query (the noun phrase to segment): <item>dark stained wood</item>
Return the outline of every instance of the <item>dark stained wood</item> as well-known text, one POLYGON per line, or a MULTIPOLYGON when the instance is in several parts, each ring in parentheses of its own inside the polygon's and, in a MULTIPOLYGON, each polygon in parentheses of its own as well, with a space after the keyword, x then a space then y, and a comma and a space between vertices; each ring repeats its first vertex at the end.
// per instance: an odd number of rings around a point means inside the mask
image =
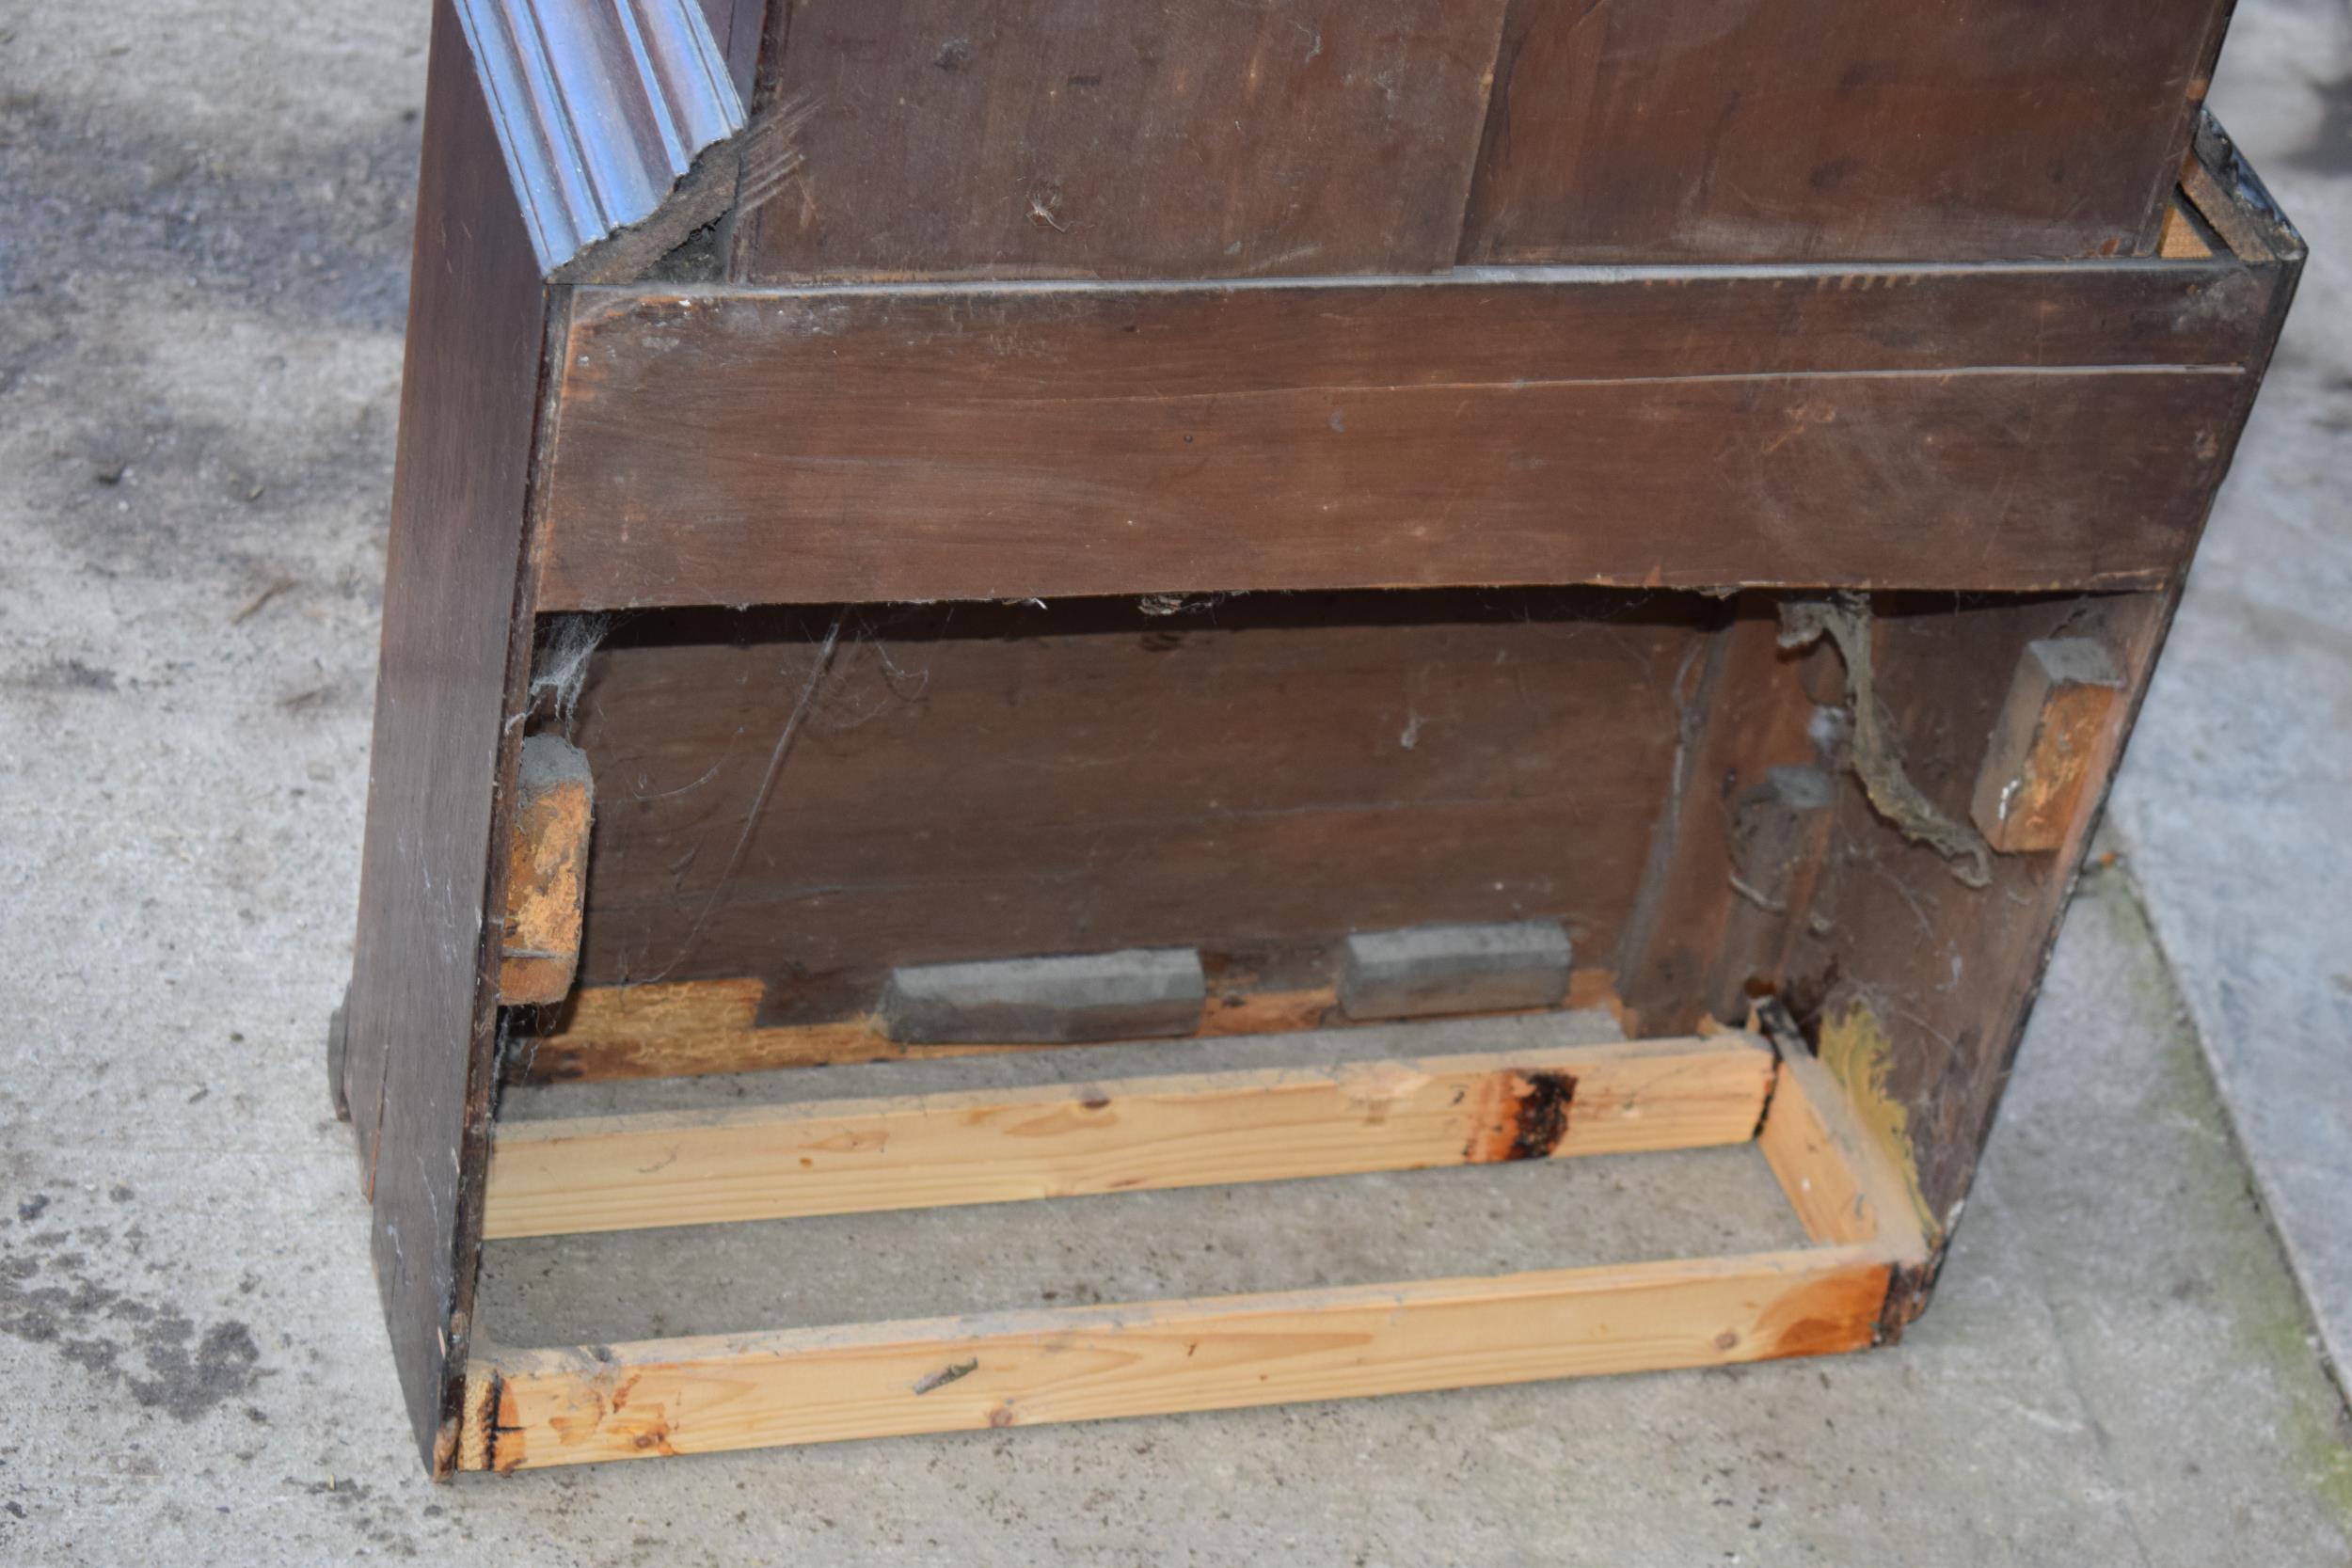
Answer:
MULTIPOLYGON (((1926 1220, 1947 1230, 1974 1167, 2096 814, 2082 810, 2058 854, 1993 855, 1989 886, 1969 888, 1935 851, 1907 842, 1876 814, 1851 779, 1845 782, 1819 888, 1790 958, 1788 993, 1807 1033, 1824 1035, 1823 1059, 1845 1075, 1860 1114, 1884 1134, 1915 1174, 1926 1220)), ((1969 602, 1898 598, 1879 605, 1873 640, 1879 699, 1893 722, 1910 778, 1944 812, 1964 821, 1979 767, 2025 645, 2044 636, 2092 637, 2115 652, 2129 690, 2099 736, 2092 769, 2103 792, 2175 600, 2171 592, 2103 597, 1969 602)))
POLYGON ((436 11, 394 494, 354 974, 346 1008, 345 1091, 372 1180, 375 1270, 407 1409, 428 1465, 449 1466, 473 1289, 492 1066, 496 974, 488 911, 500 906, 491 849, 502 830, 499 784, 512 773, 514 735, 502 721, 529 640, 516 635, 528 479, 542 362, 545 306, 540 273, 463 39, 447 0, 436 11))
POLYGON ((1680 740, 1671 784, 1656 804, 1645 885, 1616 958, 1617 981, 1633 1033, 1692 1030, 1706 1015, 1735 1025, 1744 1019, 1744 1007, 1732 1006, 1747 975, 1726 974, 1731 934, 1741 901, 1733 882, 1740 870, 1736 832, 1740 798, 1769 782, 1773 768, 1812 765, 1819 755, 1808 727, 1816 707, 1804 680, 1814 655, 1777 647, 1778 621, 1773 596, 1751 593, 1731 602, 1701 665, 1694 662, 1676 696, 1680 740))
POLYGON ((747 156, 735 276, 745 280, 964 276, 1197 277, 1435 271, 1453 264, 1504 0, 1152 0, 1107 5, 1087 0, 774 0, 779 40, 762 69, 759 150, 747 156))
POLYGON ((576 734, 598 780, 582 983, 761 976, 771 1023, 837 1017, 870 1006, 881 972, 896 964, 1170 944, 1207 949, 1229 997, 1236 960, 1250 969, 1249 992, 1330 984, 1329 944, 1351 930, 1444 921, 1565 920, 1580 949, 1605 965, 1643 871, 1645 826, 1665 784, 1677 729, 1669 689, 1714 614, 1706 600, 1622 594, 1504 593, 1245 598, 1165 617, 1116 603, 941 608, 859 616, 791 749, 733 880, 718 886, 829 613, 652 616, 626 625, 594 663, 576 734))
POLYGON ((1985 589, 2152 585, 2181 569, 2214 483, 2269 278, 2220 261, 1864 274, 1778 269, 1553 275, 1429 283, 585 293, 575 317, 552 449, 540 592, 547 609, 1554 581, 1669 586, 1849 584, 1985 589))
POLYGON ((2019 662, 1979 770, 1971 805, 1971 818, 1994 851, 2007 853, 2052 849, 2062 846, 2075 820, 2098 745, 2111 725, 2111 710, 2121 698, 2120 683, 2104 646, 2086 638, 2030 643, 2019 662))
MULTIPOLYGON (((1936 596, 1882 601, 1873 640, 1880 687, 1910 775, 1947 816, 1963 821, 2018 661, 2027 644, 2042 638, 2091 638, 2109 650, 2123 683, 2098 733, 2074 816, 2054 852, 1991 856, 1992 883, 1979 891, 1963 886, 1938 854, 1899 839, 1848 781, 1809 913, 1791 945, 1785 993, 1809 1035, 1836 1038, 1860 1111, 1875 1112, 1915 1177, 1925 1221, 1947 1233, 1964 1198, 2044 973, 2058 926, 2180 596, 2176 583, 2151 594, 1974 602, 1936 596), (1854 1060, 1857 1046, 1883 1045, 1874 1060, 1854 1060)), ((2253 177, 2228 156, 2233 177, 2216 192, 2265 229, 2266 310, 2250 322, 2243 403, 2227 420, 2221 464, 2229 463, 2294 294, 2304 252, 2253 177)))
POLYGON ((1630 5, 1578 0, 1514 0, 1504 26, 1488 123, 1459 254, 1467 261, 2001 259, 2150 254, 2230 8, 2228 0, 1993 0, 1889 5, 1874 0, 1698 0, 1630 5))

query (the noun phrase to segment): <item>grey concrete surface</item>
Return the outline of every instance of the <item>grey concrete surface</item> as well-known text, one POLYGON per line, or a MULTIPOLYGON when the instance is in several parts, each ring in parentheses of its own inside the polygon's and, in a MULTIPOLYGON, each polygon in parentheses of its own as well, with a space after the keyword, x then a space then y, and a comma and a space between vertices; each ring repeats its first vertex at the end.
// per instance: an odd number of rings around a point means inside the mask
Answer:
POLYGON ((2274 1218, 2315 1311, 2341 1379, 2352 1366, 2352 917, 2344 904, 2352 880, 2352 11, 2340 0, 2269 0, 2239 7, 2215 84, 2213 105, 2305 234, 2312 249, 2295 311, 2203 546, 2111 806, 2274 1218))
MULTIPOLYGON (((321 1036, 348 963, 423 32, 422 5, 133 0, 105 9, 0 0, 0 1562, 14 1564, 451 1562, 942 1562, 2342 1564, 2352 1555, 2352 1447, 2296 1294, 2130 886, 2103 873, 2078 899, 1936 1306, 1901 1349, 1835 1361, 628 1465, 433 1488, 417 1474, 377 1314, 346 1133, 326 1114, 321 1036)), ((920 1300, 1364 1275, 1416 1228, 1470 1255, 1532 1224, 1570 1257, 1769 1229, 1777 1217, 1724 1201, 1742 1152, 1508 1172, 1558 1187, 1391 1180, 1362 1190, 1386 1217, 1368 1234, 1346 1229, 1336 1190, 1179 1196, 1120 1260, 1080 1238, 1099 1209, 775 1234, 747 1227, 733 1260, 665 1263, 657 1233, 616 1273, 581 1252, 517 1246, 492 1259, 516 1323, 652 1320, 665 1267, 749 1276, 795 1247, 813 1316, 920 1300), (1180 1224, 1219 1243, 1216 1257, 1176 1248, 1180 1224)), ((2326 420, 2327 371, 2274 390, 2264 421, 2326 420)), ((2287 0, 2245 0, 2240 36, 2308 26, 2287 0)), ((2345 69, 2307 43, 2276 51, 2280 73, 2325 82, 2345 69)), ((2271 913, 2255 926, 2281 979, 2310 981, 2271 913)), ((2340 705, 2340 665, 2292 667, 2340 705)))

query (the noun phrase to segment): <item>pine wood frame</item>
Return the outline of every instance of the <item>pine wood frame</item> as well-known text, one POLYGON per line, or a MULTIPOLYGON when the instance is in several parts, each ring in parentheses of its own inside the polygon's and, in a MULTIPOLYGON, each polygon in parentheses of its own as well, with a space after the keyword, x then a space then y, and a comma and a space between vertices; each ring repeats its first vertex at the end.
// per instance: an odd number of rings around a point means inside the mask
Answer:
POLYGON ((1248 1070, 974 1094, 519 1122, 495 1136, 485 1225, 490 1238, 895 1209, 1756 1142, 1813 1244, 1802 1249, 1467 1277, 570 1347, 510 1349, 477 1343, 468 1377, 458 1468, 484 1471, 1717 1365, 1860 1350, 1899 1331, 1931 1252, 1899 1177, 1849 1112, 1843 1089, 1802 1047, 1727 1030, 1698 1038, 1354 1064, 1335 1070, 1248 1070))

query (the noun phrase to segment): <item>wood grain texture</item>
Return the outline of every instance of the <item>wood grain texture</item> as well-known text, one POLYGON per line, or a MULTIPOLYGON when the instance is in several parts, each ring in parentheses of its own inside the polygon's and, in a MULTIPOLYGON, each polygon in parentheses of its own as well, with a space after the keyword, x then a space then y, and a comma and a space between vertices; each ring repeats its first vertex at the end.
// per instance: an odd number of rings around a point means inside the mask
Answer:
POLYGON ((1452 265, 1486 106, 1503 0, 1165 0, 1108 6, 1087 0, 776 0, 780 42, 762 72, 762 126, 749 140, 734 277, 757 282, 818 277, 1191 277, 1438 271, 1452 265))
POLYGON ((501 779, 510 774, 515 736, 503 721, 529 657, 521 572, 528 483, 545 333, 539 263, 518 214, 466 44, 447 0, 436 11, 387 575, 354 973, 346 1008, 346 1095, 373 1182, 374 1267, 408 1412, 427 1465, 445 1469, 453 1439, 474 1278, 481 1174, 485 1161, 497 976, 490 911, 501 907, 501 779))
POLYGON ((1712 1038, 1363 1062, 1328 1069, 1250 1069, 904 1098, 532 1121, 501 1127, 493 1146, 485 1234, 491 1239, 996 1202, 1740 1143, 1753 1136, 1773 1080, 1773 1056, 1758 1041, 1729 1034, 1712 1038))
POLYGON ((548 610, 713 603, 973 599, 1270 589, 1572 582, 1660 586, 1893 584, 1957 589, 2146 586, 2179 571, 2214 483, 2271 279, 2219 261, 1869 273, 1774 269, 1533 272, 1437 282, 583 293, 566 352, 561 420, 551 439, 540 591, 548 610))
MULTIPOLYGON (((871 1013, 810 1023, 761 1025, 767 990, 763 981, 723 979, 580 989, 541 1035, 511 1035, 512 1047, 501 1059, 510 1082, 542 1084, 687 1076, 898 1059, 918 1060, 1046 1049, 1032 1042, 913 1044, 890 1039, 871 1013)), ((1220 965, 1212 977, 1196 1038, 1286 1033, 1345 1025, 1331 984, 1279 990, 1257 970, 1220 965)), ((1572 972, 1566 1008, 1621 1014, 1609 971, 1588 967, 1572 972)))
POLYGON ((1888 6, 1869 0, 1692 0, 1679 4, 1595 5, 1580 0, 1514 0, 1507 18, 1460 256, 1468 261, 1998 259, 2149 254, 2229 10, 2227 0, 2082 0, 2058 8, 2028 0, 1888 6))
POLYGON ((1931 1250, 1928 1220, 1900 1164, 1908 1152, 1881 1148, 1852 1116, 1844 1086, 1808 1053, 1793 1048, 1785 1051, 1769 1108, 1757 1136, 1760 1148, 1809 1237, 1822 1244, 1877 1243, 1902 1268, 1923 1267, 1931 1250))
POLYGON ((1254 1405, 1830 1354, 1868 1346, 1892 1271, 1877 1248, 1825 1249, 1502 1275, 634 1343, 582 1350, 508 1351, 477 1363, 479 1423, 465 1435, 468 1464, 500 1471, 612 1459, 1254 1405))
MULTIPOLYGON (((1938 853, 1905 839, 1874 813, 1858 789, 1843 790, 1819 886, 1788 958, 1787 995, 1867 1128, 1885 1146, 1906 1151, 1928 1212, 1937 1228, 1948 1228, 1983 1144, 2096 813, 2078 810, 2055 854, 1991 856, 1989 885, 1966 887, 1938 853)), ((1953 602, 1949 598, 1880 601, 1873 641, 1878 687, 1912 781, 1947 817, 1964 821, 1986 747, 2026 644, 2053 635, 2096 638, 2111 650, 2126 684, 2091 749, 2086 774, 2092 800, 2104 795, 2174 600, 2169 593, 2093 599, 1953 602)))
POLYGON ((2029 643, 2021 657, 1979 770, 1970 816, 1995 853, 2052 850, 2065 842, 2085 795, 2090 768, 2122 694, 2121 677, 2104 648, 2088 639, 2055 639, 2029 643))
POLYGON ((510 812, 499 990, 502 1006, 561 1003, 569 991, 578 965, 593 812, 593 781, 584 755, 554 735, 532 735, 524 739, 510 812))
POLYGON ((619 628, 593 661, 576 731, 600 783, 581 983, 762 979, 761 1023, 818 1023, 866 1013, 890 966, 1137 946, 1196 946, 1212 958, 1213 1011, 1245 1011, 1247 996, 1327 988, 1336 974, 1329 946, 1350 930, 1431 921, 1564 920, 1582 951, 1609 953, 1643 870, 1644 840, 1607 825, 1648 821, 1670 766, 1677 727, 1667 691, 1710 607, 1698 599, 1574 591, 1251 597, 1166 615, 1102 601, 862 611, 818 689, 732 878, 726 863, 832 616, 825 611, 643 616, 619 628))

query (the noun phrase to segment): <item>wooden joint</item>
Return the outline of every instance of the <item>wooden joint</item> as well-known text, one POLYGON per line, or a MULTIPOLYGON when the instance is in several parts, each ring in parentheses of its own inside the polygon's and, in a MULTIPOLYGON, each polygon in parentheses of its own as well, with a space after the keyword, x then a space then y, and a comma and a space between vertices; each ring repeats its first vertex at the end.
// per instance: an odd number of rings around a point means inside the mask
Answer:
POLYGON ((491 1237, 874 1210, 1741 1142, 1755 1135, 1814 1244, 1807 1249, 1502 1275, 541 1350, 478 1350, 468 1381, 460 1467, 500 1471, 613 1459, 1242 1406, 1848 1352, 1891 1338, 1916 1308, 1933 1264, 1899 1176, 1855 1126, 1836 1081, 1800 1045, 1778 1054, 1752 1034, 1721 1029, 1708 1037, 1482 1056, 1370 1062, 1313 1071, 1218 1073, 1019 1091, 518 1124, 498 1130, 485 1222, 491 1237))
POLYGON ((2095 762, 2123 696, 2123 683, 2114 659, 2103 644, 2089 639, 2053 639, 2030 642, 2023 653, 1979 774, 1972 805, 1973 821, 1994 852, 2018 853, 2052 850, 2063 846, 2081 808, 2095 762))
POLYGON ((581 936, 594 792, 587 758, 579 749, 554 736, 533 735, 523 741, 511 826, 499 996, 504 1005, 550 1004, 564 1000, 577 972, 581 936))

